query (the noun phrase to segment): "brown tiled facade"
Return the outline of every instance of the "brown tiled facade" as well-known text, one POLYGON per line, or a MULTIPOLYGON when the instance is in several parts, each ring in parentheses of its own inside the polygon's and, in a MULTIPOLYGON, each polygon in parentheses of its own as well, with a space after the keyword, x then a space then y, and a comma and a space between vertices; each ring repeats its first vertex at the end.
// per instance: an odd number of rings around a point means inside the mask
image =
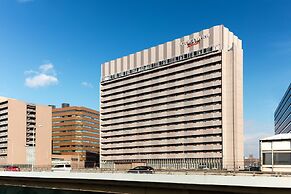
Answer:
POLYGON ((184 168, 243 169, 243 128, 242 73, 243 57, 242 42, 224 26, 220 25, 129 55, 106 63, 102 65, 101 96, 101 163, 102 167, 114 168, 122 166, 129 167, 136 164, 144 164, 159 168, 173 168, 177 169, 184 168))
POLYGON ((86 167, 94 167, 99 166, 99 112, 88 108, 75 106, 70 106, 67 104, 62 104, 62 108, 53 108, 53 154, 66 155, 75 155, 81 162, 86 167))

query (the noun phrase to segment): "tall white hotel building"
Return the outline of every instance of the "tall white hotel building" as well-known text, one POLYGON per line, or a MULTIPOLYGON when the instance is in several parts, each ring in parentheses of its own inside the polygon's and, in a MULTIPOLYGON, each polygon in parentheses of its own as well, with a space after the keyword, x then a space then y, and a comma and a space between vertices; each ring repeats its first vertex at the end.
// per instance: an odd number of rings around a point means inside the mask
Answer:
POLYGON ((200 168, 225 169, 243 169, 243 58, 242 41, 227 28, 222 25, 218 25, 174 40, 102 64, 101 97, 101 166, 113 168, 130 168, 137 165, 147 165, 157 168, 191 169, 200 168))

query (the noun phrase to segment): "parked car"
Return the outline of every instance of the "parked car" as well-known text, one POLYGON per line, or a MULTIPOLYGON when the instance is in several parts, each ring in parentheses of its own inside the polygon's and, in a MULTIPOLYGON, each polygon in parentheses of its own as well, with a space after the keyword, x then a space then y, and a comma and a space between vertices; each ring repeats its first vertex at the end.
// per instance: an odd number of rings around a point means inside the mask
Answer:
POLYGON ((4 171, 20 171, 20 168, 17 166, 6 166, 4 169, 4 171))
POLYGON ((152 167, 148 166, 138 166, 136 167, 129 170, 128 169, 128 173, 132 173, 145 174, 152 174, 154 173, 154 169, 152 167))
POLYGON ((260 167, 258 166, 249 166, 249 169, 247 170, 252 171, 260 171, 260 167))
POLYGON ((53 166, 52 169, 53 172, 70 172, 72 169, 70 164, 57 164, 53 166))

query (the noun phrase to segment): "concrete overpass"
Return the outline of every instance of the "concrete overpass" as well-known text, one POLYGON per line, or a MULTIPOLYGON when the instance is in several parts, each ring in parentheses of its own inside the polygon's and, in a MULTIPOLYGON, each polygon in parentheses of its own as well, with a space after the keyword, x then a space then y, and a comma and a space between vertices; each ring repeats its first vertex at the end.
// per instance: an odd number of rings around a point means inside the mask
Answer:
POLYGON ((290 193, 291 189, 291 177, 260 176, 242 175, 228 176, 230 175, 178 175, 156 174, 151 175, 145 174, 108 173, 95 173, 41 172, 0 172, 0 185, 13 186, 22 186, 35 188, 54 189, 58 189, 65 190, 110 193, 121 193, 144 194, 193 194, 197 193, 201 194, 208 193, 267 193, 277 194, 284 193, 290 193))

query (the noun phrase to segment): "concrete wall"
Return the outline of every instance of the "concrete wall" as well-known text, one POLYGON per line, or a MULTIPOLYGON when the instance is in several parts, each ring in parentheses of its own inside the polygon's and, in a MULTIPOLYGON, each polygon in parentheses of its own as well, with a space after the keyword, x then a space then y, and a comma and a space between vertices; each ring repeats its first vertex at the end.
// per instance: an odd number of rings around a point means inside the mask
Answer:
POLYGON ((25 164, 26 162, 26 146, 25 148, 26 140, 26 104, 23 102, 12 99, 9 99, 8 102, 8 147, 7 164, 25 164))
POLYGON ((48 106, 43 106, 40 105, 36 106, 36 165, 41 166, 50 166, 51 164, 52 143, 52 108, 48 106))
POLYGON ((236 169, 244 169, 243 150, 243 87, 242 52, 243 54, 242 48, 241 41, 235 36, 228 29, 224 28, 223 33, 223 40, 224 45, 222 64, 222 107, 223 141, 223 161, 225 169, 231 169, 235 166, 236 169))

